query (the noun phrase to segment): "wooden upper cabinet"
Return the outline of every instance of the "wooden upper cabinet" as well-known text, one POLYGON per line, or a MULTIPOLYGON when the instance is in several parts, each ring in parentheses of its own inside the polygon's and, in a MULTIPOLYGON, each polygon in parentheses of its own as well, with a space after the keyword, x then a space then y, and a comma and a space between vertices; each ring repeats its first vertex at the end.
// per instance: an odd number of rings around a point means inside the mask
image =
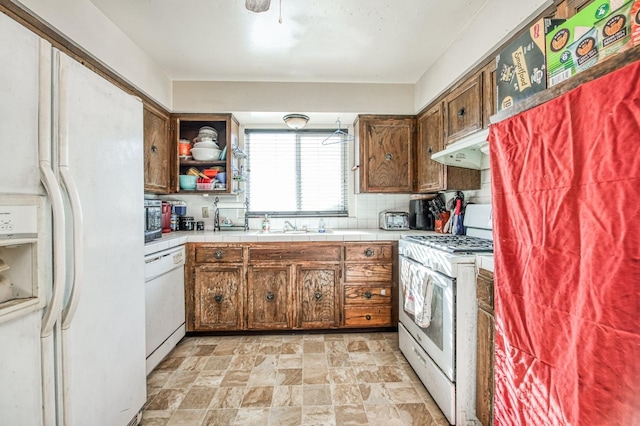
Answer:
POLYGON ((482 129, 483 124, 482 119, 482 73, 479 72, 462 83, 445 97, 444 104, 445 144, 449 144, 463 137, 482 129))
POLYGON ((440 151, 444 148, 443 118, 441 102, 437 102, 434 106, 417 117, 416 165, 416 182, 414 191, 420 193, 430 192, 440 190, 444 188, 444 165, 431 159, 431 154, 440 151))
POLYGON ((410 193, 413 189, 412 183, 414 170, 412 151, 415 135, 415 116, 360 115, 354 124, 359 153, 359 186, 360 192, 387 193, 410 193))
POLYGON ((497 88, 496 65, 496 60, 491 60, 487 65, 483 67, 481 71, 483 81, 482 94, 483 115, 482 113, 483 123, 483 128, 485 129, 489 127, 490 123, 490 117, 497 112, 497 88))
POLYGON ((579 12, 587 6, 593 2, 593 0, 562 0, 557 6, 555 12, 551 17, 555 18, 566 19, 570 18, 579 12))
POLYGON ((144 191, 161 194, 167 194, 171 192, 173 187, 172 180, 172 172, 174 167, 175 147, 171 140, 170 131, 170 113, 157 109, 145 102, 143 111, 144 141, 144 191))

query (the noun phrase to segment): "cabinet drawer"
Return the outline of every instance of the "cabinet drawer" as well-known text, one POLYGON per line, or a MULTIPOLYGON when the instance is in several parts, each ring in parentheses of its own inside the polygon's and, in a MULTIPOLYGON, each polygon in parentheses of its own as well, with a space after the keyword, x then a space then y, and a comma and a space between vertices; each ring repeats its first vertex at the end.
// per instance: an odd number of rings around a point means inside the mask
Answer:
POLYGON ((390 244, 370 244, 345 244, 345 261, 389 261, 392 259, 393 251, 393 246, 390 244))
POLYGON ((195 252, 195 263, 209 263, 232 262, 242 262, 243 258, 243 249, 240 247, 235 247, 216 246, 212 247, 196 247, 195 252))
POLYGON ((370 305, 388 304, 390 307, 391 301, 391 285, 383 286, 370 286, 365 284, 363 285, 344 285, 345 293, 345 305, 370 305))
POLYGON ((345 307, 345 326, 350 327, 391 326, 391 307, 377 307, 373 306, 371 307, 345 307))
POLYGON ((345 266, 345 281, 350 282, 374 281, 379 282, 390 282, 392 278, 392 270, 393 268, 391 263, 386 263, 382 264, 349 264, 345 266))
POLYGON ((333 245, 329 246, 325 245, 311 244, 297 245, 294 243, 291 243, 281 246, 270 245, 265 247, 251 247, 249 250, 249 257, 250 261, 326 261, 341 261, 341 246, 337 245, 333 245))

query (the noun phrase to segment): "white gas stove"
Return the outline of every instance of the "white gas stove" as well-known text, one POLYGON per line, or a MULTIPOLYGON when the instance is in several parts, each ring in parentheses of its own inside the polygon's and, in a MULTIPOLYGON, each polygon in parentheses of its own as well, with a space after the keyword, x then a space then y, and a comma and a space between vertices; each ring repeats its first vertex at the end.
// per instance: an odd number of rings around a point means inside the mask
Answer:
POLYGON ((493 242, 491 238, 491 205, 467 205, 464 223, 468 235, 449 235, 407 236, 399 241, 400 288, 399 325, 399 342, 401 350, 451 424, 472 424, 475 419, 476 320, 476 253, 487 254, 493 252, 493 242))

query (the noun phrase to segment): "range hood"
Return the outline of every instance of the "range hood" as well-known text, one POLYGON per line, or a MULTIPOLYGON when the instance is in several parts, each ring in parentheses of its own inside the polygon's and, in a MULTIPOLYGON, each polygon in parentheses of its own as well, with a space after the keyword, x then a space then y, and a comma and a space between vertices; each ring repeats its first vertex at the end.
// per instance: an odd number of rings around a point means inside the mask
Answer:
POLYGON ((488 142, 487 142, 489 131, 488 129, 484 129, 460 140, 452 144, 445 149, 431 155, 431 159, 446 165, 464 168, 475 169, 484 169, 489 168, 489 159, 488 155, 489 151, 488 142))

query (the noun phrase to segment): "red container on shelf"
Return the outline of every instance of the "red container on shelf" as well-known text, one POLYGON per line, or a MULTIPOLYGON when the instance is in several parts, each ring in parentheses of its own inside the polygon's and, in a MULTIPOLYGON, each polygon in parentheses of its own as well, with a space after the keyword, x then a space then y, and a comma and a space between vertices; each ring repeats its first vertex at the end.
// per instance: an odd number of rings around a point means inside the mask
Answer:
POLYGON ((163 201, 162 204, 161 217, 162 233, 167 233, 171 232, 171 204, 168 203, 163 201))

